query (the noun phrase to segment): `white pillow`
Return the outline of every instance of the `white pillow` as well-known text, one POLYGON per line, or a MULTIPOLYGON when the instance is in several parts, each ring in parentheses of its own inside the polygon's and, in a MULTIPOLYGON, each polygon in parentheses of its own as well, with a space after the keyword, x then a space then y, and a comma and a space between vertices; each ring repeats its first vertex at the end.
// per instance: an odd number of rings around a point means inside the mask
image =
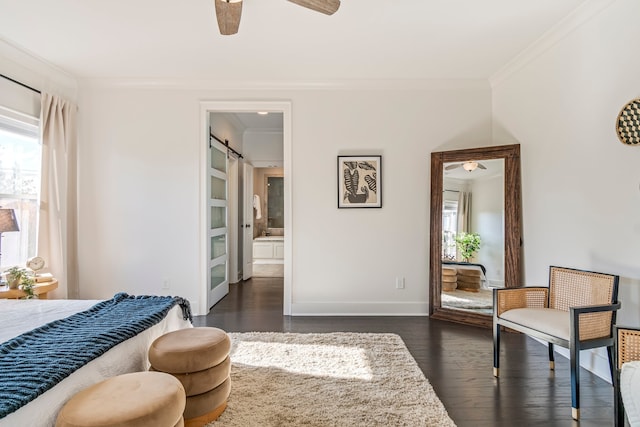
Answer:
POLYGON ((632 362, 623 363, 620 376, 620 388, 626 414, 631 427, 640 427, 640 361, 632 361, 632 362))

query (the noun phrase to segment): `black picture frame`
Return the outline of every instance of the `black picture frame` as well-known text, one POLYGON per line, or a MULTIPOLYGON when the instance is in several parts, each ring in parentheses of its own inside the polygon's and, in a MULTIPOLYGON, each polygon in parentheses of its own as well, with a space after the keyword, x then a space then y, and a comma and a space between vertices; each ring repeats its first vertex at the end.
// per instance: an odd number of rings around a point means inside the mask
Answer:
POLYGON ((338 208, 382 208, 382 155, 364 155, 360 156, 346 155, 344 156, 337 156, 338 188, 338 208))

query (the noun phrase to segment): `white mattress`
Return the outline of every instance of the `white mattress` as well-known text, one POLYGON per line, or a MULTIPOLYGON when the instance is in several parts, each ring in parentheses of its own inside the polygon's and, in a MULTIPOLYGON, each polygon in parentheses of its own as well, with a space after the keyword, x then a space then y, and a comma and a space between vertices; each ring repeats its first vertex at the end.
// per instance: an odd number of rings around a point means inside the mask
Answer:
MULTIPOLYGON (((183 319, 181 306, 175 305, 162 321, 132 338, 119 344, 81 368, 33 401, 0 420, 0 427, 49 427, 54 425, 58 411, 70 397, 79 391, 107 378, 125 373, 147 370, 149 366, 147 352, 150 345, 157 337, 174 330, 192 327, 189 321, 183 319)), ((67 317, 77 312, 85 310, 98 302, 94 300, 0 300, 0 343, 29 330, 57 319, 67 317)))

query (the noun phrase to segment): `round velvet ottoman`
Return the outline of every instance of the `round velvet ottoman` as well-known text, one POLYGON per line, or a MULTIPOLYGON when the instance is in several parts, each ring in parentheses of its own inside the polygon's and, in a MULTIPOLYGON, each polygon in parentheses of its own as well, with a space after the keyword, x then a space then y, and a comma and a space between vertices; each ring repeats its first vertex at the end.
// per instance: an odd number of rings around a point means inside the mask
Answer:
POLYGON ((186 400, 184 388, 180 382, 173 376, 159 372, 137 372, 113 377, 96 384, 75 394, 63 407, 59 413, 56 422, 56 427, 176 427, 184 427, 183 416, 186 400))
POLYGON ((457 287, 457 272, 455 268, 448 267, 442 266, 442 274, 441 285, 442 291, 449 292, 454 291, 457 287))
POLYGON ((229 356, 231 342, 226 332, 218 328, 206 327, 196 327, 178 330, 168 333, 156 339, 152 344, 149 351, 150 370, 171 374, 180 381, 186 391, 186 405, 184 411, 185 427, 201 427, 217 418, 225 410, 231 387, 230 377, 231 362, 229 356))
POLYGON ((457 288, 465 291, 472 292, 479 292, 481 285, 481 270, 459 268, 457 271, 457 288))

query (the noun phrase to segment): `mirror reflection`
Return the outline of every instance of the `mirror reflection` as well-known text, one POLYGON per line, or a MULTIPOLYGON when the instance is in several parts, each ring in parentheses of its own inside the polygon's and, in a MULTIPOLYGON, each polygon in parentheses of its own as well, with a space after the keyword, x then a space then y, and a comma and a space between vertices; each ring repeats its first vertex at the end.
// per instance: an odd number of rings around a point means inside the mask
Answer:
POLYGON ((490 159, 477 161, 471 159, 466 161, 443 163, 442 228, 442 268, 441 307, 487 314, 492 314, 492 287, 504 287, 504 253, 505 249, 504 222, 504 176, 505 164, 504 159, 490 159))
POLYGON ((429 315, 435 318, 486 327, 492 327, 491 306, 489 298, 482 298, 483 290, 490 289, 495 286, 518 287, 522 284, 521 253, 521 211, 520 148, 519 144, 431 152, 431 195, 429 271, 429 315), (465 248, 455 242, 455 256, 453 252, 454 242, 463 234, 462 227, 458 230, 458 223, 466 223, 471 237, 464 239, 465 248), (443 232, 445 210, 449 218, 448 235, 443 232), (470 192, 472 196, 460 199, 460 192, 470 192), (445 205, 445 189, 458 196, 448 195, 445 205), (497 160, 498 168, 493 172, 493 160, 497 160), (465 202, 471 207, 468 211, 462 206, 465 202), (472 239, 475 232, 478 237, 479 243, 472 239), (450 291, 442 291, 445 283, 450 291), (491 183, 501 181, 500 187, 491 183), (500 233, 492 232, 499 229, 500 233))
POLYGON ((284 176, 283 169, 278 167, 265 167, 267 168, 256 167, 254 170, 254 181, 253 185, 254 197, 254 208, 255 212, 254 221, 254 238, 280 236, 284 236, 284 176), (255 209, 255 205, 260 206, 260 213, 255 209))
POLYGON ((267 176, 267 208, 268 228, 284 228, 284 178, 281 176, 267 176))

